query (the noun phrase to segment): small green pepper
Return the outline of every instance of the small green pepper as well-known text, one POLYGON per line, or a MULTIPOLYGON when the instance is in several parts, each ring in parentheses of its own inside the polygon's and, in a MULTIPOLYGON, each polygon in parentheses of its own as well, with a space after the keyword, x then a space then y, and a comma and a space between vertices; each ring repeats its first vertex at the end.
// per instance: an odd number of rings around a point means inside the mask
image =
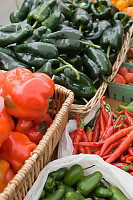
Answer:
POLYGON ((42 200, 62 200, 62 198, 63 198, 65 194, 65 190, 63 189, 59 189, 57 190, 51 194, 50 194, 45 198, 42 200))
POLYGON ((59 180, 57 181, 63 180, 63 179, 66 174, 68 170, 66 167, 62 167, 64 168, 61 168, 57 170, 50 173, 49 172, 49 176, 55 179, 55 180, 59 180))
POLYGON ((10 22, 12 23, 16 23, 20 22, 19 15, 19 10, 17 10, 13 12, 10 14, 10 22))
POLYGON ((65 195, 65 200, 84 200, 85 199, 80 193, 71 191, 72 192, 67 192, 65 195))
POLYGON ((44 190, 48 193, 51 193, 55 191, 56 189, 56 183, 54 178, 48 176, 44 186, 44 190))
POLYGON ((82 167, 81 166, 81 165, 76 164, 74 165, 69 169, 64 178, 64 184, 71 186, 78 182, 83 175, 84 172, 82 167))
POLYGON ((66 193, 69 192, 73 191, 74 193, 75 191, 75 189, 74 188, 64 184, 60 184, 58 187, 58 189, 64 189, 66 193))
POLYGON ((102 176, 101 172, 98 171, 94 172, 94 173, 87 176, 82 180, 78 182, 77 186, 77 190, 84 196, 86 196, 90 193, 97 187, 101 180, 102 176))
POLYGON ((93 194, 97 197, 108 197, 112 196, 112 192, 107 188, 103 187, 97 187, 93 192, 93 194))
POLYGON ((112 192, 112 196, 109 197, 108 200, 129 200, 120 189, 116 187, 110 186, 109 189, 110 192, 112 192))

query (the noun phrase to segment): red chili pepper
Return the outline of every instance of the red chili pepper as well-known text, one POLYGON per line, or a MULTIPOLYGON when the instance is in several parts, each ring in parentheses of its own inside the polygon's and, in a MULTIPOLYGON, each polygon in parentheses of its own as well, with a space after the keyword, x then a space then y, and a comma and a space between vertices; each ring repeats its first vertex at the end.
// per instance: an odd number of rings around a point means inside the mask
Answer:
MULTIPOLYGON (((117 162, 119 163, 112 163, 112 165, 113 165, 121 169, 122 169, 123 166, 129 166, 129 164, 125 163, 117 162)), ((129 171, 133 172, 133 166, 131 166, 128 171, 129 171)))
POLYGON ((113 125, 113 112, 110 113, 112 114, 110 114, 107 122, 106 127, 107 128, 113 125))
POLYGON ((100 114, 99 114, 96 121, 93 133, 92 142, 97 142, 98 138, 99 138, 100 130, 100 114))
POLYGON ((121 154, 120 158, 121 162, 126 162, 126 160, 129 156, 130 158, 130 154, 124 155, 125 154, 121 154))
POLYGON ((118 147, 118 145, 126 138, 124 137, 122 138, 118 140, 117 140, 111 144, 109 146, 107 149, 103 154, 103 156, 109 154, 111 151, 117 147, 118 147))
POLYGON ((120 123, 122 116, 119 116, 116 120, 113 125, 116 126, 120 123))
POLYGON ((128 120, 128 124, 129 126, 133 126, 133 119, 132 118, 124 108, 123 107, 124 113, 126 116, 128 120))
POLYGON ((121 129, 129 127, 128 126, 128 125, 124 123, 123 123, 121 127, 120 126, 121 129))
POLYGON ((128 156, 130 157, 126 158, 126 163, 130 162, 128 161, 133 161, 133 156, 128 156))
MULTIPOLYGON (((92 154, 92 148, 86 147, 84 147, 86 155, 87 154, 92 154)), ((88 138, 85 132, 83 134, 82 141, 85 142, 89 142, 88 138)))
POLYGON ((105 142, 102 147, 100 152, 100 156, 102 156, 108 146, 115 141, 125 136, 133 130, 133 126, 129 126, 128 128, 122 129, 118 131, 109 137, 105 142))
POLYGON ((115 112, 119 115, 121 115, 125 112, 123 110, 119 112, 117 111, 115 112))
POLYGON ((86 152, 84 147, 83 146, 79 146, 78 150, 79 148, 79 153, 85 154, 86 152))
POLYGON ((132 142, 133 140, 133 132, 132 132, 128 134, 124 140, 124 141, 121 142, 119 146, 112 154, 106 161, 106 162, 111 163, 117 159, 129 146, 132 142))
POLYGON ((89 142, 91 142, 92 141, 93 133, 92 129, 89 127, 87 127, 87 129, 86 134, 89 142))
POLYGON ((72 141, 73 141, 77 133, 77 130, 73 130, 75 131, 72 131, 69 135, 72 141))
POLYGON ((133 118, 133 114, 127 110, 126 110, 129 115, 133 118))
POLYGON ((91 147, 93 148, 100 147, 104 144, 104 140, 103 142, 77 142, 79 143, 73 142, 73 145, 78 146, 91 147))
POLYGON ((132 176, 133 176, 133 172, 128 173, 132 176))
POLYGON ((100 113, 100 137, 102 137, 104 133, 105 129, 105 123, 103 115, 103 110, 101 108, 100 113))
POLYGON ((78 150, 78 146, 75 146, 74 143, 79 143, 82 139, 84 131, 84 120, 85 116, 84 116, 77 130, 77 133, 74 139, 73 144, 74 150, 73 151, 73 155, 77 154, 78 150))
POLYGON ((106 155, 101 157, 104 161, 105 160, 109 157, 110 157, 111 154, 106 155))
POLYGON ((102 109, 101 107, 103 115, 105 121, 105 125, 107 123, 109 116, 109 115, 106 110, 104 106, 103 100, 105 97, 104 95, 101 99, 101 105, 102 109))
POLYGON ((80 117, 76 114, 75 114, 77 121, 77 129, 80 125, 81 123, 81 121, 80 117))
POLYGON ((128 153, 129 151, 130 155, 133 155, 133 147, 129 147, 131 148, 128 148, 128 153))
POLYGON ((100 149, 99 147, 95 149, 94 153, 95 155, 99 155, 101 147, 100 149))

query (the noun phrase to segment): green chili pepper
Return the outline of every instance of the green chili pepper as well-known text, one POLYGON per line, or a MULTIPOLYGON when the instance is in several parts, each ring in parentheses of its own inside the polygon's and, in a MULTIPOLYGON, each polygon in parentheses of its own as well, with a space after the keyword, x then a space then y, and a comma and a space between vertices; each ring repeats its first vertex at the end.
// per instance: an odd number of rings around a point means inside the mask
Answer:
POLYGON ((112 196, 107 199, 109 200, 128 200, 128 199, 120 189, 116 187, 110 186, 109 189, 110 192, 112 192, 112 196))
POLYGON ((43 199, 45 196, 46 195, 45 190, 42 190, 42 192, 39 199, 43 199))
POLYGON ((109 62, 104 54, 101 50, 93 48, 94 47, 90 47, 86 48, 86 51, 83 57, 83 62, 87 70, 89 70, 90 74, 91 74, 91 78, 94 80, 99 77, 104 78, 105 75, 110 75, 111 71, 111 66, 109 62))
POLYGON ((103 32, 102 37, 101 35, 100 43, 103 48, 107 50, 107 56, 109 59, 109 56, 111 49, 118 51, 121 49, 123 42, 123 26, 120 24, 116 24, 111 28, 109 28, 103 32))
POLYGON ((73 5, 77 8, 81 8, 85 10, 88 10, 92 3, 92 0, 73 0, 73 5))
POLYGON ((32 27, 30 25, 23 23, 16 23, 12 24, 7 24, 0 27, 0 45, 1 47, 5 47, 9 45, 10 44, 16 43, 19 42, 24 39, 31 35, 33 31, 32 27))
POLYGON ((68 170, 66 167, 62 167, 64 168, 61 168, 57 170, 50 173, 49 172, 49 176, 55 179, 55 180, 59 180, 57 181, 63 180, 63 179, 66 174, 68 170))
POLYGON ((94 172, 94 173, 87 176, 82 180, 78 182, 77 186, 77 190, 84 196, 86 196, 90 193, 97 187, 101 180, 102 176, 101 172, 98 171, 94 172))
POLYGON ((76 164, 74 165, 69 169, 64 178, 64 184, 71 186, 78 182, 83 175, 84 172, 82 167, 80 165, 76 164))
POLYGON ((73 191, 74 193, 75 191, 75 189, 74 188, 64 184, 60 184, 58 187, 58 189, 64 189, 66 193, 69 192, 73 191))
POLYGON ((29 68, 29 66, 25 65, 26 64, 20 62, 14 57, 11 56, 13 55, 5 54, 7 53, 3 51, 2 53, 2 48, 0 48, 0 69, 7 71, 11 70, 15 68, 21 67, 22 68, 29 68))
POLYGON ((77 8, 75 14, 74 15, 73 22, 74 26, 78 27, 79 31, 84 30, 82 29, 86 29, 86 27, 89 21, 91 16, 89 15, 87 11, 81 8, 77 8))
POLYGON ((101 19, 106 19, 110 17, 111 16, 112 2, 111 4, 110 0, 96 0, 96 1, 92 3, 91 8, 92 11, 95 17, 101 19))
POLYGON ((67 192, 65 195, 65 200, 84 200, 85 199, 80 193, 71 191, 72 192, 67 192))
POLYGON ((36 67, 37 69, 43 66, 48 60, 48 59, 57 58, 58 56, 58 51, 56 47, 52 44, 40 42, 32 42, 34 43, 30 43, 22 44, 14 46, 14 50, 15 54, 18 59, 19 60, 29 65, 30 66, 36 67))
POLYGON ((55 75, 54 79, 55 83, 60 84, 73 91, 76 96, 78 97, 91 98, 96 92, 97 91, 94 86, 91 80, 88 76, 83 73, 79 71, 78 71, 80 76, 80 80, 77 80, 77 77, 76 77, 74 72, 71 69, 67 68, 62 71, 64 72, 62 72, 57 75, 55 75))
POLYGON ((112 24, 114 25, 120 23, 121 23, 123 27, 125 32, 126 32, 133 23, 133 21, 130 15, 126 13, 122 12, 118 12, 116 13, 115 13, 112 20, 112 24))
POLYGON ((48 193, 51 193, 55 191, 56 189, 56 184, 55 179, 49 176, 48 176, 44 186, 44 190, 48 193))
POLYGON ((62 198, 63 198, 65 194, 65 190, 63 189, 59 189, 57 190, 51 194, 50 194, 45 198, 42 200, 62 200, 62 198))
POLYGON ((130 161, 129 160, 130 165, 128 166, 123 166, 122 169, 123 170, 127 172, 132 166, 133 163, 130 161))
POLYGON ((95 42, 99 42, 100 39, 103 32, 107 29, 111 27, 111 23, 109 21, 105 20, 100 20, 102 21, 94 22, 93 25, 91 32, 89 32, 85 37, 87 40, 91 40, 95 42))
POLYGON ((97 187, 93 192, 93 194, 97 197, 108 197, 112 196, 112 192, 107 188, 103 187, 97 187))

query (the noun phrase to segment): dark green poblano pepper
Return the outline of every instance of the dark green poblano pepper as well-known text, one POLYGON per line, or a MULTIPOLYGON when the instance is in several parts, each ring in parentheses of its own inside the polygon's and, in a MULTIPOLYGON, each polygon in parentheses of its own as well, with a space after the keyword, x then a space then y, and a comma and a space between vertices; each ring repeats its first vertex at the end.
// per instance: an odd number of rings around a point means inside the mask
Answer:
POLYGON ((85 10, 88 10, 92 3, 92 0, 73 0, 73 5, 77 8, 81 8, 85 10))

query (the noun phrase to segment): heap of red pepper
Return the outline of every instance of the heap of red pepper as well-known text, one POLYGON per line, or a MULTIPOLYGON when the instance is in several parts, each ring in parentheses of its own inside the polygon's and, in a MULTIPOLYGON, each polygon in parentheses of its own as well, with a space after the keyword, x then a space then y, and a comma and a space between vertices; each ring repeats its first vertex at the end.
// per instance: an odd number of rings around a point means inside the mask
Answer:
POLYGON ((77 121, 77 130, 72 131, 70 134, 71 139, 72 139, 74 150, 73 149, 73 154, 77 154, 81 153, 88 154, 96 154, 102 157, 105 161, 114 165, 124 170, 129 172, 132 176, 133 174, 133 168, 132 164, 133 160, 133 115, 132 113, 128 111, 123 107, 123 110, 119 112, 116 111, 117 115, 112 112, 108 113, 105 107, 106 106, 103 101, 104 97, 102 97, 101 101, 101 105, 99 113, 95 123, 94 129, 93 132, 89 126, 88 126, 85 132, 84 124, 84 120, 85 116, 83 118, 81 122, 80 117, 76 115, 77 121))
POLYGON ((47 111, 49 104, 48 102, 50 98, 52 98, 54 91, 54 83, 52 79, 47 75, 43 73, 33 73, 29 70, 22 68, 17 68, 4 73, 0 70, 0 192, 4 191, 3 190, 14 176, 20 169, 23 165, 26 159, 28 159, 31 153, 36 147, 39 142, 52 122, 50 115, 47 111))

